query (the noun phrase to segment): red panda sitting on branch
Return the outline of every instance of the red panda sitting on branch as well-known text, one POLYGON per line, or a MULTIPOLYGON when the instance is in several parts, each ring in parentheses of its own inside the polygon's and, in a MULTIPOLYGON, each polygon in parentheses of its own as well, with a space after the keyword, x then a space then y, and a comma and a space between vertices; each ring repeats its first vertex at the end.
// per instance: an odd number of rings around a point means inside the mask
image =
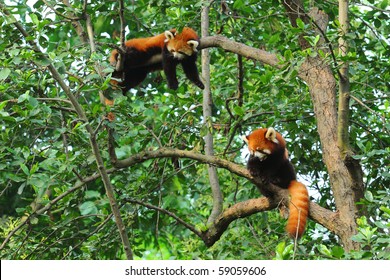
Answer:
MULTIPOLYGON (((204 85, 200 79, 196 65, 197 53, 197 48, 199 44, 199 38, 195 31, 188 27, 184 27, 181 33, 177 33, 175 28, 153 37, 132 39, 125 42, 125 49, 123 71, 114 71, 112 78, 123 79, 119 82, 112 80, 114 84, 118 84, 124 93, 140 84, 146 77, 149 72, 160 70, 164 70, 168 83, 168 87, 172 89, 177 89, 178 85, 178 81, 176 75, 176 68, 178 64, 181 64, 184 72, 188 79, 200 88, 204 90, 204 85)), ((114 49, 111 54, 110 64, 116 68, 118 58, 118 50, 114 49)))
POLYGON ((250 154, 247 167, 252 176, 261 178, 282 188, 287 188, 290 196, 289 207, 289 216, 286 227, 286 231, 291 238, 300 238, 304 232, 309 210, 309 196, 305 185, 296 180, 296 174, 293 166, 288 158, 288 152, 286 148, 286 142, 280 133, 276 132, 273 127, 257 129, 247 136, 243 136, 243 140, 247 143, 250 154))

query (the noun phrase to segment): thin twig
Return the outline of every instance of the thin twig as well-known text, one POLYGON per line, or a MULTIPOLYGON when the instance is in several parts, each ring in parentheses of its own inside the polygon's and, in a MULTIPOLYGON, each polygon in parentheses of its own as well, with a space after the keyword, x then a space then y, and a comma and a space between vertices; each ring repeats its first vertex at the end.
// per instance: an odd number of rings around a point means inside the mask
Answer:
POLYGON ((199 231, 193 226, 189 224, 175 214, 167 210, 150 204, 137 200, 129 198, 126 198, 125 201, 132 203, 138 204, 150 209, 156 210, 165 214, 173 218, 179 223, 181 224, 201 238, 203 237, 201 232, 199 231))
POLYGON ((386 119, 385 117, 374 110, 372 109, 368 106, 362 101, 356 97, 352 95, 349 96, 362 106, 368 110, 375 115, 376 115, 381 118, 381 119, 383 123, 387 123, 386 119))
POLYGON ((110 214, 109 214, 105 220, 101 223, 92 231, 79 242, 75 245, 64 255, 62 259, 64 259, 73 251, 82 245, 86 239, 87 240, 90 237, 96 233, 100 231, 101 227, 102 228, 112 219, 113 215, 112 213, 110 214))

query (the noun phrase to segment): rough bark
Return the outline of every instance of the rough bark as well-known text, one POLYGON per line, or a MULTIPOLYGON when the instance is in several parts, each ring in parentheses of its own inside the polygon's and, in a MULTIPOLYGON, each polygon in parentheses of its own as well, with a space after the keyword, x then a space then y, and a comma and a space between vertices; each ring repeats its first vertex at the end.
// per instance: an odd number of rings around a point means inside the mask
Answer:
MULTIPOLYGON (((356 203, 362 195, 363 191, 363 184, 360 165, 355 162, 351 164, 348 162, 344 161, 343 153, 338 144, 338 121, 336 90, 336 78, 331 68, 327 62, 318 57, 316 58, 307 58, 299 71, 299 75, 308 85, 316 118, 323 154, 323 159, 329 173, 331 186, 340 220, 340 226, 335 228, 335 232, 340 238, 342 243, 347 251, 354 249, 358 249, 358 244, 352 241, 351 237, 356 234, 357 230, 356 220, 357 208, 356 203)), ((327 20, 327 15, 315 9, 308 15, 312 21, 322 23, 327 20)))

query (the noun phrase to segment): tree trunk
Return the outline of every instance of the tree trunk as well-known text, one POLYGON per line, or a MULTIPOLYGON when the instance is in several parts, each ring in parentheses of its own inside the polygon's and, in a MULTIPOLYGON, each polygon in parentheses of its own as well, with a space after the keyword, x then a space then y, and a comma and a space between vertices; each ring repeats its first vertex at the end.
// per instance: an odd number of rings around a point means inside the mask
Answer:
MULTIPOLYGON (((318 57, 314 58, 307 58, 300 68, 299 75, 308 85, 316 117, 317 123, 323 154, 323 159, 328 171, 330 178, 330 182, 334 197, 336 206, 342 226, 335 229, 335 233, 340 237, 342 243, 347 251, 354 249, 358 249, 358 244, 352 241, 351 237, 357 233, 356 217, 357 211, 356 203, 360 198, 363 192, 363 187, 362 174, 360 165, 355 162, 351 165, 343 156, 343 152, 338 144, 338 121, 336 93, 336 80, 331 68, 326 61, 318 57)), ((309 16, 313 21, 321 23, 316 26, 322 26, 327 16, 316 9, 311 12, 309 16)))

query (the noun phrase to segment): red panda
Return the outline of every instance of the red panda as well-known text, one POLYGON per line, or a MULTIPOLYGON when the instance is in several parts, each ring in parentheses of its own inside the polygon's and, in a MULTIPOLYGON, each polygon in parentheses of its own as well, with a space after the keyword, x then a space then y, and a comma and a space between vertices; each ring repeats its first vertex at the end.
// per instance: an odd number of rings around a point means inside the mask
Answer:
MULTIPOLYGON (((199 44, 199 38, 196 32, 192 29, 188 27, 184 27, 181 33, 177 33, 175 28, 153 37, 132 39, 125 42, 125 50, 123 71, 114 71, 112 77, 123 80, 118 83, 114 81, 112 82, 119 85, 124 93, 140 84, 146 77, 149 72, 160 70, 164 70, 168 83, 168 87, 172 89, 177 89, 178 85, 178 81, 176 75, 176 68, 178 64, 181 64, 184 72, 188 79, 200 88, 204 90, 204 85, 200 79, 196 65, 197 53, 197 48, 199 44)), ((112 52, 109 60, 111 65, 115 67, 117 62, 118 52, 115 48, 112 52)))
POLYGON ((300 238, 304 232, 309 210, 309 196, 305 185, 296 180, 296 174, 293 166, 288 157, 288 153, 285 140, 280 133, 276 132, 274 128, 261 128, 254 131, 250 134, 241 138, 247 143, 250 154, 247 167, 252 176, 256 177, 260 177, 265 180, 282 188, 287 188, 290 196, 289 207, 289 216, 286 227, 286 231, 291 238, 300 238))

